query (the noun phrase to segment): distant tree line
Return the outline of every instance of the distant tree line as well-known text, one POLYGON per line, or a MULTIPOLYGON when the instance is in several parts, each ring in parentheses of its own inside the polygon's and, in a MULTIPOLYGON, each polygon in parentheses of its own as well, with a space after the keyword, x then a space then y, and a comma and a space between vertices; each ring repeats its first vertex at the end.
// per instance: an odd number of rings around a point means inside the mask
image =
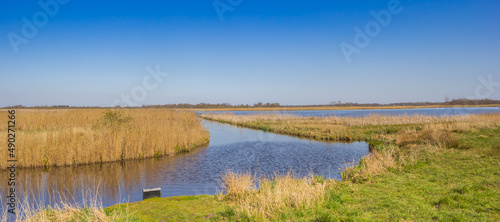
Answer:
POLYGON ((448 102, 445 102, 445 104, 450 105, 485 105, 500 104, 500 100, 496 100, 484 99, 479 100, 461 99, 455 99, 448 102))
POLYGON ((200 109, 213 108, 240 108, 261 107, 280 107, 282 106, 278 103, 264 103, 260 102, 252 105, 246 104, 233 105, 229 103, 221 103, 215 104, 207 103, 191 104, 185 103, 175 104, 153 105, 144 105, 141 107, 146 108, 196 108, 200 109))
POLYGON ((413 102, 391 103, 387 104, 371 103, 349 103, 351 102, 344 103, 340 102, 342 101, 335 102, 331 102, 328 106, 345 107, 368 106, 374 106, 372 107, 383 106, 418 106, 441 105, 485 105, 500 104, 500 100, 482 99, 474 99, 474 100, 462 98, 460 99, 454 99, 450 101, 442 102, 413 102))
MULTIPOLYGON (((174 104, 154 105, 142 105, 143 108, 176 108, 180 109, 185 108, 201 109, 220 108, 240 108, 263 107, 373 107, 396 106, 418 106, 441 105, 500 105, 500 100, 482 99, 476 99, 474 100, 462 98, 463 99, 455 99, 444 102, 413 102, 391 103, 387 104, 373 103, 357 103, 336 101, 326 105, 288 105, 284 106, 279 103, 265 103, 259 102, 253 105, 243 104, 233 105, 229 103, 216 103, 218 104, 206 103, 193 104, 185 103, 174 104)), ((27 107, 20 105, 16 105, 14 106, 8 106, 3 108, 108 108, 110 107, 88 106, 78 106, 60 105, 46 106, 48 105, 27 107)), ((121 108, 119 105, 114 108, 121 108)), ((140 107, 131 107, 135 109, 140 107)))
POLYGON ((12 106, 7 106, 3 108, 70 108, 70 106, 68 105, 59 105, 47 106, 49 105, 35 106, 27 107, 23 105, 16 105, 12 106))

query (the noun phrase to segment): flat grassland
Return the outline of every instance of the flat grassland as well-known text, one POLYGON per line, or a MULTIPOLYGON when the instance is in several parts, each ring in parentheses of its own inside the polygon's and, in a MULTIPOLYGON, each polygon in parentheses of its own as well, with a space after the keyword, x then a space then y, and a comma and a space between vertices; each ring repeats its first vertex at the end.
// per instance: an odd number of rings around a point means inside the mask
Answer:
MULTIPOLYGON (((209 132, 201 126, 201 122, 194 112, 186 111, 178 111, 163 109, 116 109, 112 110, 100 109, 16 109, 16 125, 15 132, 16 136, 15 151, 17 162, 16 167, 46 167, 98 163, 172 155, 179 152, 184 152, 196 147, 208 144, 209 132)), ((0 147, 7 147, 7 127, 8 119, 7 110, 0 110, 3 114, 0 118, 0 129, 4 129, 3 138, 0 142, 0 147)), ((0 167, 5 170, 7 166, 7 155, 0 155, 0 167)))

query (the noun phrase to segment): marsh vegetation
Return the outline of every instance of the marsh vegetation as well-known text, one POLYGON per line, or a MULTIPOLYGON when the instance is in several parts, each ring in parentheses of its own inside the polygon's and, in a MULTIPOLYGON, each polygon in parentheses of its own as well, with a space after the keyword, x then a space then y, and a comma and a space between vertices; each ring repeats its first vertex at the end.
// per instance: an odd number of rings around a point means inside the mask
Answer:
MULTIPOLYGON (((305 117, 274 115, 239 116, 228 114, 202 115, 206 119, 271 132, 322 141, 367 141, 373 151, 356 163, 346 164, 340 181, 314 175, 299 177, 289 173, 264 177, 253 174, 228 171, 220 177, 225 192, 213 195, 186 196, 150 199, 133 203, 119 204, 104 209, 97 207, 97 213, 91 213, 92 217, 102 212, 113 220, 155 221, 162 220, 261 221, 295 221, 398 220, 497 221, 500 217, 500 135, 500 113, 460 116, 387 116, 373 115, 366 117, 305 117)), ((131 124, 125 117, 133 115, 124 114, 117 117, 119 124, 131 124)), ((63 208, 57 212, 66 212, 63 208)))
MULTIPOLYGON (((342 181, 320 180, 313 178, 291 178, 287 176, 278 176, 271 180, 272 186, 263 185, 261 189, 252 189, 249 182, 250 175, 236 175, 229 173, 222 177, 228 188, 224 198, 231 207, 225 212, 219 213, 220 219, 257 220, 308 220, 325 221, 348 220, 388 220, 392 219, 419 220, 467 220, 496 221, 500 216, 499 180, 500 170, 500 113, 479 115, 434 117, 430 116, 373 116, 356 118, 350 117, 306 117, 267 115, 241 116, 226 114, 202 115, 207 119, 278 133, 304 137, 319 140, 333 140, 340 141, 365 140, 371 144, 372 153, 361 159, 357 165, 346 168, 342 173, 342 181), (281 196, 307 197, 303 193, 309 190, 317 194, 306 198, 311 201, 303 206, 281 196), (286 185, 276 186, 284 181, 286 185), (261 199, 274 200, 260 202, 261 199), (297 191, 298 186, 305 186, 297 191)), ((265 179, 261 183, 265 184, 269 181, 265 179)))
MULTIPOLYGON (((149 109, 118 109, 114 110, 92 109, 80 109, 76 110, 64 109, 17 109, 16 130, 17 142, 16 147, 17 167, 44 167, 74 165, 94 163, 99 163, 166 156, 181 152, 185 152, 196 147, 208 144, 209 132, 204 128, 194 112, 184 111, 149 109)), ((7 166, 6 156, 2 155, 0 159, 0 167, 4 170, 7 166)), ((2 115, 0 123, 0 128, 6 128, 7 121, 6 115, 2 115)), ((5 147, 6 140, 0 140, 0 146, 5 147)))

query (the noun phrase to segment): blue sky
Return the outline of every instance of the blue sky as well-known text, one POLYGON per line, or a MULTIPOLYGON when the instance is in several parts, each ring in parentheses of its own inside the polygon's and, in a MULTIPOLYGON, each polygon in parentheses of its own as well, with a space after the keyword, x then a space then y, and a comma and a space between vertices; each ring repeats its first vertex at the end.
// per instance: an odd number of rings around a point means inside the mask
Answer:
POLYGON ((324 104, 334 101, 368 103, 375 102, 384 103, 410 101, 443 101, 445 95, 455 98, 481 98, 500 99, 500 13, 500 1, 429 0, 341 1, 322 0, 312 1, 205 0, 201 1, 115 1, 40 0, 50 6, 46 10, 35 1, 19 1, 7 0, 0 3, 0 107, 21 104, 26 106, 43 105, 101 106, 134 104, 211 103, 253 104, 259 102, 277 102, 291 105, 324 104), (366 25, 377 23, 379 29, 372 25, 370 42, 362 48, 355 44, 355 27, 359 27, 366 36, 366 25), (391 20, 384 26, 372 16, 371 11, 379 13, 383 10, 390 13, 391 20), (357 48, 359 53, 351 53, 349 63, 340 46, 342 42, 357 48), (151 76, 146 67, 168 74, 160 77, 161 82, 151 76), (37 29, 37 33, 29 32, 26 21, 37 29), (400 13, 392 14, 388 8, 396 6, 400 13), (220 11, 226 9, 221 15, 214 6, 215 1, 220 11), (491 78, 494 84, 485 84, 491 78))

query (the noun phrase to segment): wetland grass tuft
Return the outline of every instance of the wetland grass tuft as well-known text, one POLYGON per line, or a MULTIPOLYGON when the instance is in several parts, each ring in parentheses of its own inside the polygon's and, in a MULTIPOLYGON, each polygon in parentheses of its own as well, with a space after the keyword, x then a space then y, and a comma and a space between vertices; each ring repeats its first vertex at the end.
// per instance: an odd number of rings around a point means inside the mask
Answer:
POLYGON ((230 199, 238 199, 243 197, 250 193, 251 191, 256 189, 256 178, 248 172, 243 174, 235 173, 231 171, 226 171, 222 176, 222 187, 226 192, 226 197, 230 199))
POLYGON ((104 209, 99 192, 89 190, 87 191, 82 191, 83 200, 78 203, 74 203, 65 198, 55 199, 53 205, 48 207, 44 205, 44 197, 34 198, 33 194, 24 193, 24 197, 25 197, 16 209, 16 217, 6 212, 6 205, 2 206, 4 214, 0 216, 0 221, 4 222, 9 221, 37 222, 82 221, 97 221, 101 222, 124 221, 138 221, 136 216, 129 210, 127 205, 125 205, 119 210, 104 209))
POLYGON ((222 175, 224 184, 223 186, 226 190, 226 200, 232 201, 236 203, 235 211, 238 216, 252 220, 260 220, 264 219, 279 220, 282 215, 286 214, 290 211, 294 211, 295 213, 306 212, 321 205, 324 201, 327 184, 331 184, 336 182, 317 176, 312 176, 305 178, 296 178, 290 173, 283 175, 276 174, 271 178, 261 178, 257 179, 249 173, 237 174, 229 171, 222 175), (258 183, 259 190, 254 188, 254 183, 258 183))

